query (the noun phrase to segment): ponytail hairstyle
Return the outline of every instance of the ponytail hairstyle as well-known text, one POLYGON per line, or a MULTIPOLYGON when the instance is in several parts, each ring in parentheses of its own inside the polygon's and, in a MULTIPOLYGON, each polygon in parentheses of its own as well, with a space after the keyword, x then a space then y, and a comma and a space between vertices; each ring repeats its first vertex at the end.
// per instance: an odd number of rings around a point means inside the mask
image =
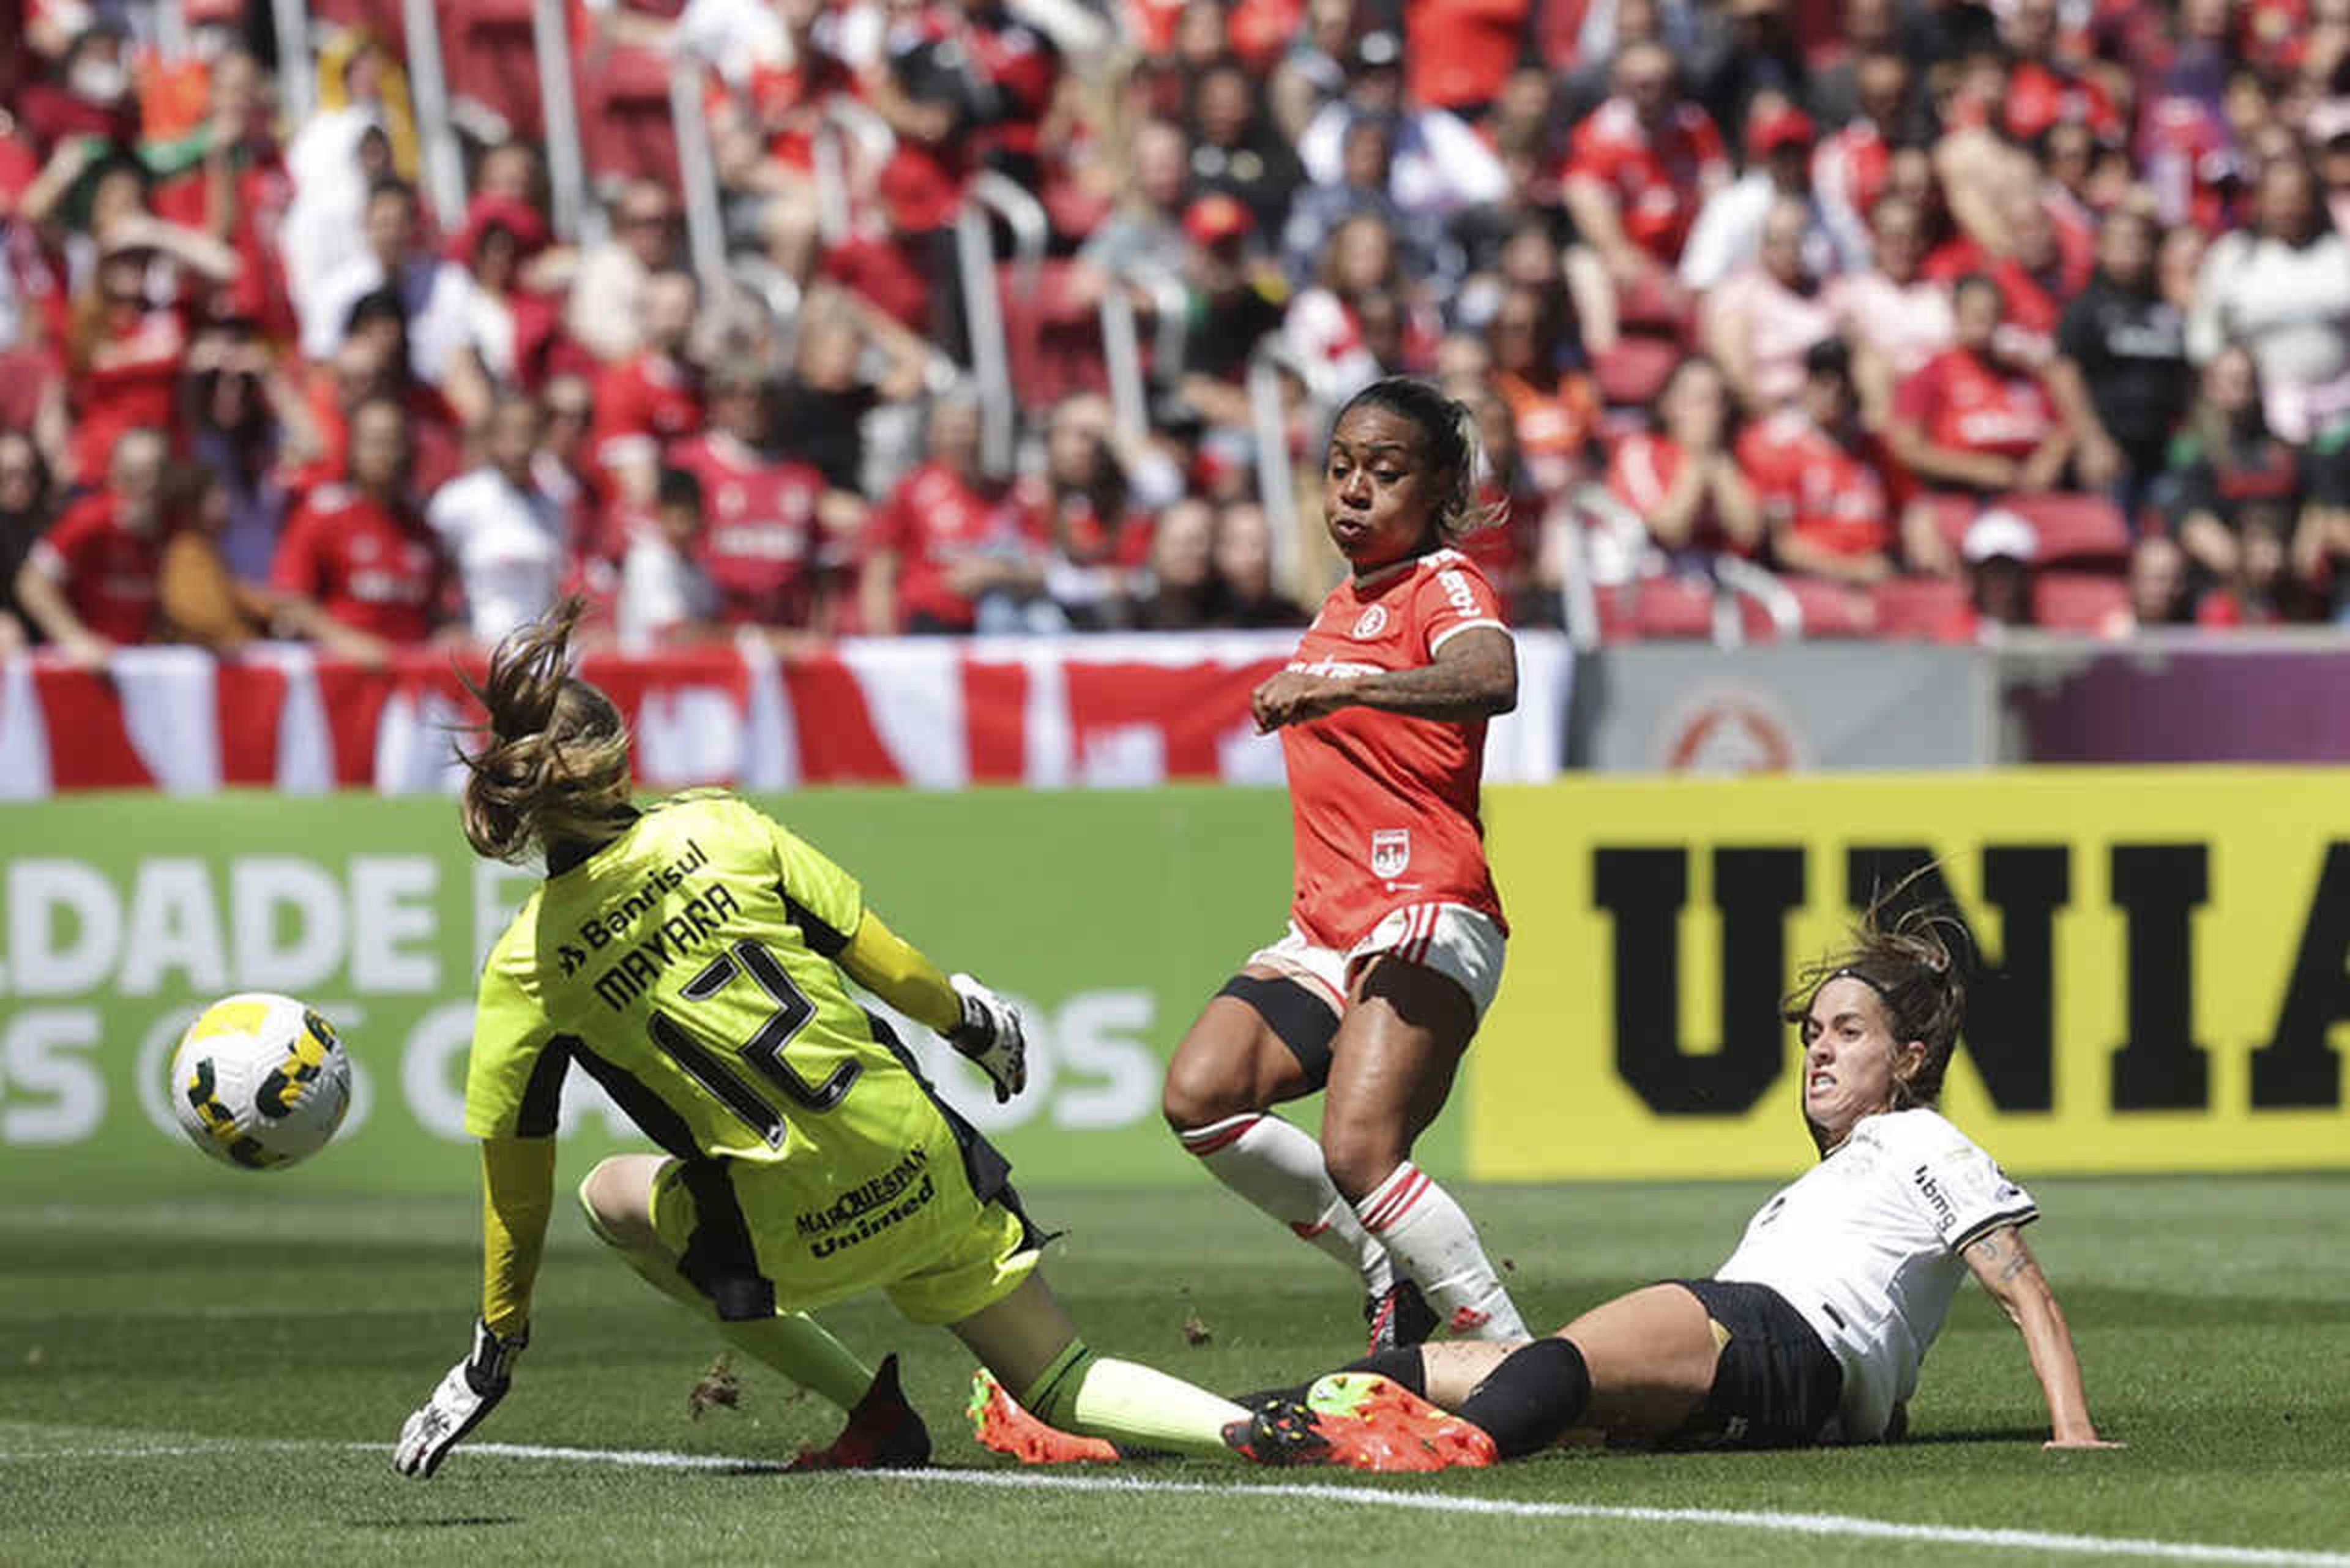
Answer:
POLYGON ((1923 1058, 1905 1077, 1896 1065, 1893 1087, 1894 1110, 1936 1106, 1965 1012, 1967 976, 1975 951, 1970 931, 1956 910, 1947 903, 1915 902, 1895 911, 1902 895, 1933 867, 1920 867, 1874 899, 1845 947, 1808 965, 1783 1003, 1783 1020, 1801 1027, 1820 988, 1835 979, 1856 978, 1875 992, 1885 1011, 1896 1054, 1913 1042, 1924 1045, 1923 1058))
POLYGON ((1425 453, 1436 471, 1448 476, 1431 523, 1436 543, 1449 545, 1466 533, 1493 524, 1506 515, 1506 501, 1489 506, 1479 500, 1483 464, 1476 410, 1424 379, 1407 376, 1391 376, 1376 380, 1353 395, 1340 410, 1331 430, 1358 407, 1378 408, 1411 421, 1419 431, 1425 453))
POLYGON ((460 674, 486 716, 471 728, 478 742, 471 751, 460 743, 456 753, 469 774, 462 796, 463 829, 471 846, 484 857, 514 863, 559 844, 600 844, 612 836, 627 817, 631 786, 630 737, 618 710, 601 691, 569 672, 569 644, 586 606, 574 595, 505 637, 493 652, 486 678, 479 684, 460 674))

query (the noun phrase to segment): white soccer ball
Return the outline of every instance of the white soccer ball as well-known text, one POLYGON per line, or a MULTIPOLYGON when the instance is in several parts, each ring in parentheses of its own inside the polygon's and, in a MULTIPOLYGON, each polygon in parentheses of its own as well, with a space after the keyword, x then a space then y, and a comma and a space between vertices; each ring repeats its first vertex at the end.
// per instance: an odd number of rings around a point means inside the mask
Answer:
POLYGON ((249 992, 214 1002, 188 1027, 173 1055, 169 1097, 179 1122, 196 1147, 224 1163, 248 1169, 277 1168, 304 1160, 329 1142, 350 1106, 351 1073, 348 1056, 328 1020, 300 1001, 274 993, 249 992))

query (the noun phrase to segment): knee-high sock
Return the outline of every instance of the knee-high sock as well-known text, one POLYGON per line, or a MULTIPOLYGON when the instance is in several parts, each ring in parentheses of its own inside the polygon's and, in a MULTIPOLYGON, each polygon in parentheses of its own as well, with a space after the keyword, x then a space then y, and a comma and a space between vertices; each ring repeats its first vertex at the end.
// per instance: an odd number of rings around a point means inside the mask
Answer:
POLYGON ((588 1211, 589 1229, 639 1275, 716 1327, 723 1340, 837 1406, 845 1413, 852 1408, 868 1388, 875 1374, 813 1317, 794 1311, 768 1318, 737 1322, 716 1320, 712 1303, 678 1272, 676 1260, 662 1251, 621 1244, 588 1211))
POLYGON ((1579 1349, 1570 1341, 1554 1337, 1536 1341, 1504 1359, 1471 1393, 1458 1413, 1492 1437, 1501 1458, 1514 1458, 1546 1448, 1573 1425, 1588 1403, 1592 1386, 1587 1368, 1579 1349))
POLYGON ((1393 1270, 1386 1249, 1367 1233, 1356 1212, 1331 1183, 1319 1144, 1301 1129, 1273 1114, 1251 1112, 1180 1134, 1180 1142, 1218 1179, 1241 1197, 1288 1226, 1295 1234, 1358 1274, 1369 1294, 1381 1295, 1393 1282, 1393 1270))
POLYGON ((1355 1207, 1369 1237, 1386 1248, 1399 1271, 1416 1283, 1454 1334, 1485 1339, 1523 1340, 1531 1336, 1482 1249, 1472 1225, 1455 1199, 1409 1161, 1405 1161, 1355 1207))
POLYGON ((1080 1339, 1072 1343, 1018 1397, 1020 1404, 1047 1425, 1133 1447, 1202 1455, 1229 1456, 1232 1451, 1222 1439, 1225 1427, 1250 1419, 1250 1412, 1235 1403, 1139 1364, 1096 1355, 1080 1339))

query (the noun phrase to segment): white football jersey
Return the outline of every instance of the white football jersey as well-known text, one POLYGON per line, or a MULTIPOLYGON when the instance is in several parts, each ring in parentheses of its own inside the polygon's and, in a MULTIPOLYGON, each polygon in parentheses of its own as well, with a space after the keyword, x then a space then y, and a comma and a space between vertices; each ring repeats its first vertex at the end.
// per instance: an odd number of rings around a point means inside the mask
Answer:
POLYGON ((1780 1293, 1818 1333, 1844 1367, 1839 1434, 1847 1442, 1882 1438, 1894 1407, 1914 1395, 1919 1367, 1968 1270, 1960 1254, 1965 1246, 2001 1224, 2021 1224, 2038 1217, 2033 1198, 2005 1177, 1993 1159, 1939 1114, 1923 1108, 1865 1117, 1838 1148, 1762 1207, 1716 1279, 1767 1285, 1780 1293))

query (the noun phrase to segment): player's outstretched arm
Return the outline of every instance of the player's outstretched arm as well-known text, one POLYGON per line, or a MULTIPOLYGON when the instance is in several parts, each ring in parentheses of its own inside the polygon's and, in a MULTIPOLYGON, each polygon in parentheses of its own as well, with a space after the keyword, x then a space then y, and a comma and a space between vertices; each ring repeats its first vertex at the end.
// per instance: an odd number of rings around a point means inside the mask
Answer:
POLYGON ((2117 1448, 2125 1445, 2099 1438, 2089 1415, 2083 1379, 2067 1324, 2053 1292, 2015 1226, 2003 1224, 1967 1245, 1964 1256, 1977 1280, 1997 1300, 2022 1334, 2050 1411, 2053 1436, 2045 1446, 2052 1449, 2117 1448))
POLYGON ((528 1311, 552 1208, 556 1148, 553 1137, 500 1137, 483 1140, 484 1251, 482 1308, 470 1353, 444 1376, 426 1402, 404 1422, 394 1456, 395 1468, 406 1475, 431 1478, 447 1454, 504 1397, 510 1384, 513 1363, 528 1341, 528 1311))
POLYGON ((1362 706, 1440 722, 1461 722, 1507 713, 1517 704, 1517 671, 1514 645, 1506 629, 1482 624, 1447 638, 1426 666, 1360 675, 1321 675, 1300 670, 1281 670, 1262 683, 1252 695, 1253 713, 1261 733, 1318 718, 1345 707, 1362 706))
POLYGON ((889 1003, 934 1031, 988 1075, 1001 1104, 1025 1087, 1024 1028, 1018 1011, 968 975, 947 976, 927 957, 892 931, 868 908, 837 961, 849 975, 889 1003))

